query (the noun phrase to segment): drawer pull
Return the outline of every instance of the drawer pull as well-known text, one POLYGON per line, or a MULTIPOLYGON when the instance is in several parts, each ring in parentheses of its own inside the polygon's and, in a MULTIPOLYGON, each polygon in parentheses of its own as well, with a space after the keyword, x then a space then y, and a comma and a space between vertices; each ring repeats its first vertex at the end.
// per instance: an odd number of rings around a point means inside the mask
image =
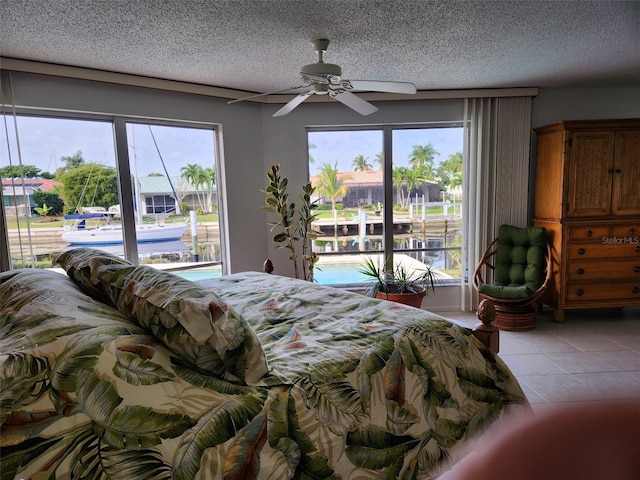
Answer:
POLYGON ((588 230, 587 232, 587 236, 590 237, 594 236, 593 235, 593 234, 592 230, 588 230))
POLYGON ((640 287, 636 286, 634 287, 633 287, 632 291, 635 295, 636 294, 640 292, 640 287))
POLYGON ((636 273, 640 273, 640 266, 635 266, 633 270, 636 273))
POLYGON ((640 246, 636 246, 635 249, 636 252, 639 253, 640 253, 640 246))
POLYGON ((576 292, 576 293, 578 296, 582 296, 584 293, 585 292, 581 289, 578 289, 576 292))
POLYGON ((631 228, 629 231, 629 232, 631 236, 635 236, 636 233, 635 228, 631 228))
POLYGON ((578 267, 577 272, 579 275, 583 275, 585 271, 584 272, 584 268, 579 268, 578 267))
POLYGON ((621 169, 617 168, 619 169, 615 169, 615 173, 621 173, 621 169))
MULTIPOLYGON (((585 254, 585 250, 584 248, 580 248, 578 251, 579 256, 580 255, 584 255, 585 254)), ((640 250, 638 250, 640 247, 637 247, 636 250, 639 251, 640 251, 640 250)))

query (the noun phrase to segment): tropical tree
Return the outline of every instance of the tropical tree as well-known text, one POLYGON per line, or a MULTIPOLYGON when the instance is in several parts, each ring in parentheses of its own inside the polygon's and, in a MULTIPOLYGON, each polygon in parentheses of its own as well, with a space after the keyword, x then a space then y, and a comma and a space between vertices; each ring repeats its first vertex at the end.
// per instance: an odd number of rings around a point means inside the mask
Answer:
POLYGON ((398 196, 398 201, 400 206, 404 206, 404 186, 409 170, 405 167, 394 167, 392 171, 392 179, 393 185, 397 188, 398 196))
MULTIPOLYGON (((336 162, 333 167, 328 163, 324 163, 321 168, 320 172, 317 177, 317 185, 315 185, 316 190, 319 195, 330 198, 333 212, 335 217, 337 197, 338 198, 346 196, 348 189, 344 181, 350 178, 348 176, 338 175, 337 162, 336 162)), ((334 232, 337 236, 337 223, 334 223, 334 232)))
POLYGON ((449 155, 447 159, 439 165, 437 172, 439 178, 446 179, 444 187, 442 190, 446 190, 447 185, 454 188, 462 185, 463 159, 462 152, 456 152, 456 153, 449 155))
POLYGON ((64 208, 64 204, 60 196, 58 189, 57 188, 53 191, 44 191, 39 189, 33 192, 32 199, 36 205, 44 207, 45 203, 49 208, 48 213, 54 215, 58 215, 62 213, 64 208))
POLYGON ((196 196, 199 206, 202 211, 207 211, 205 204, 205 199, 201 195, 200 188, 203 182, 206 175, 203 168, 198 164, 188 164, 181 168, 181 177, 185 179, 195 188, 196 192, 196 196))
POLYGON ((352 167, 354 171, 369 171, 373 170, 372 165, 368 162, 368 158, 361 154, 353 159, 352 163, 352 167))
POLYGON ((216 183, 216 175, 215 168, 209 167, 210 168, 203 169, 202 184, 205 188, 207 212, 213 211, 214 187, 216 183))
POLYGON ((427 179, 422 176, 422 171, 415 169, 408 169, 405 173, 404 178, 407 189, 407 199, 406 197, 407 206, 409 202, 412 190, 417 189, 423 186, 427 179))
POLYGON ((214 191, 213 188, 216 182, 216 177, 215 168, 211 167, 206 169, 197 164, 188 164, 181 168, 181 177, 191 183, 196 190, 196 194, 200 209, 204 212, 208 212, 212 211, 214 191))
POLYGON ((384 164, 384 154, 385 153, 381 152, 377 154, 374 160, 374 162, 378 164, 379 170, 383 170, 384 164))
POLYGON ((31 165, 24 165, 21 167, 18 165, 13 165, 11 166, 7 166, 0 168, 0 178, 20 178, 24 175, 24 178, 32 178, 42 176, 42 172, 38 167, 31 165))
POLYGON ((48 214, 52 211, 52 207, 47 206, 47 204, 43 203, 42 207, 35 207, 34 209, 38 215, 40 215, 46 218, 48 214))
POLYGON ((62 184, 60 192, 65 204, 65 213, 80 211, 83 206, 99 206, 107 208, 118 203, 118 193, 117 176, 115 168, 105 166, 95 163, 82 162, 80 165, 70 169, 63 169, 58 174, 58 178, 62 184))
POLYGON ((427 145, 417 145, 413 146, 413 149, 409 156, 409 161, 413 169, 418 170, 423 177, 427 179, 435 179, 434 168, 434 162, 435 156, 439 155, 432 144, 428 143, 427 145))
POLYGON ((82 151, 78 150, 74 155, 70 156, 65 156, 61 157, 61 161, 66 164, 65 165, 64 169, 67 170, 81 166, 85 164, 86 162, 82 155, 82 151))

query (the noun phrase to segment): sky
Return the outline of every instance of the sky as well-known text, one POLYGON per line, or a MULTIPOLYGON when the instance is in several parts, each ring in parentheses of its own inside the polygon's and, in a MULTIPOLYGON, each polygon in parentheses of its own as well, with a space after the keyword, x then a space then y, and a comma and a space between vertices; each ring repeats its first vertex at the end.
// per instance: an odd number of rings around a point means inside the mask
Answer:
MULTIPOLYGON (((382 142, 383 135, 381 130, 355 131, 351 130, 340 132, 311 132, 309 136, 310 154, 314 161, 310 166, 310 175, 316 174, 325 162, 333 166, 337 161, 338 171, 351 171, 353 159, 360 155, 368 156, 368 161, 376 170, 379 166, 374 160, 383 149, 382 142)), ((406 166, 414 146, 425 146, 431 143, 439 154, 435 158, 435 166, 447 159, 449 155, 462 152, 463 134, 463 128, 413 128, 395 130, 392 137, 394 166, 406 166)))
MULTIPOLYGON (((107 122, 67 119, 19 116, 17 120, 20 143, 19 153, 15 140, 15 128, 12 116, 7 118, 0 127, 0 166, 18 165, 20 156, 24 165, 35 165, 43 171, 53 173, 56 169, 65 165, 60 159, 80 151, 85 160, 115 167, 115 152, 112 125, 107 122), (10 147, 8 151, 6 131, 9 132, 10 147)), ((153 126, 151 135, 148 125, 128 125, 130 159, 136 163, 139 177, 153 173, 164 173, 161 156, 170 176, 180 176, 181 168, 191 163, 211 168, 215 161, 214 138, 211 130, 162 126, 153 126), (158 146, 153 143, 154 136, 158 146)), ((364 155, 375 169, 379 166, 373 161, 382 150, 382 130, 352 130, 339 132, 313 132, 309 134, 310 153, 315 161, 310 166, 310 174, 314 176, 324 163, 337 164, 339 171, 351 171, 353 159, 359 155, 364 155)), ((429 129, 413 128, 394 130, 393 139, 394 165, 407 165, 409 156, 414 146, 432 144, 439 155, 435 157, 436 165, 450 155, 462 150, 462 128, 435 128, 429 129)))

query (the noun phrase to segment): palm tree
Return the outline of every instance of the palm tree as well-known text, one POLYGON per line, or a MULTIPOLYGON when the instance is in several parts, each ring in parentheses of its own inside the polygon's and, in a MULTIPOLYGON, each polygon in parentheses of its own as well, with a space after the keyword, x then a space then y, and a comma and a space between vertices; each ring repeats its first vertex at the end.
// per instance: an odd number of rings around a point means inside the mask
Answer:
POLYGON ((85 164, 85 160, 82 155, 82 151, 78 150, 74 155, 70 156, 65 156, 61 157, 61 161, 66 165, 65 167, 67 170, 72 168, 81 166, 81 165, 85 164))
POLYGON ((438 153, 430 142, 426 145, 415 145, 409 157, 409 160, 412 167, 420 172, 425 178, 432 179, 435 177, 433 172, 435 156, 440 154, 438 153))
POLYGON ((394 167, 392 173, 392 181, 394 186, 396 186, 398 193, 398 201, 401 207, 404 205, 404 185, 408 171, 410 171, 405 167, 394 167))
POLYGON ((379 170, 383 170, 384 164, 384 154, 385 153, 381 152, 377 154, 374 160, 375 163, 378 163, 379 167, 379 170))
POLYGON ((440 180, 439 181, 441 191, 450 191, 458 187, 462 186, 462 181, 463 161, 462 152, 458 152, 449 156, 446 161, 442 162, 438 168, 437 173, 440 180))
MULTIPOLYGON (((337 198, 346 196, 348 189, 344 182, 350 177, 344 176, 338 176, 337 161, 333 167, 329 163, 324 163, 321 168, 320 172, 317 177, 317 183, 316 190, 319 195, 330 198, 332 206, 332 210, 335 219, 336 205, 337 198)), ((337 236, 337 223, 334 223, 334 232, 337 236)))
POLYGON ((411 169, 406 172, 405 178, 407 190, 407 204, 409 203, 410 197, 412 190, 419 188, 424 184, 427 179, 422 176, 420 171, 415 169, 411 169))
POLYGON ((200 187, 206 180, 206 174, 201 166, 197 164, 188 164, 181 168, 181 177, 185 179, 191 183, 196 190, 196 196, 201 209, 206 212, 204 205, 204 198, 201 198, 200 191, 200 187))
POLYGON ((216 175, 215 168, 209 167, 210 168, 203 169, 202 184, 206 189, 206 211, 209 212, 213 211, 212 207, 213 203, 213 199, 214 193, 213 188, 216 183, 216 175))
POLYGON ((368 158, 361 154, 353 159, 352 163, 352 167, 354 171, 369 171, 373 170, 372 165, 368 162, 368 158))

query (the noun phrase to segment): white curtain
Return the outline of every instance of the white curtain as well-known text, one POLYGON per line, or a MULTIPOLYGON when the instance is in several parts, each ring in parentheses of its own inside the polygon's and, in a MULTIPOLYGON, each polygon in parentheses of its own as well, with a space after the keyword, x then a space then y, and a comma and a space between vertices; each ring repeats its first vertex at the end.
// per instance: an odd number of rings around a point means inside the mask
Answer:
POLYGON ((465 140, 463 153, 464 163, 463 189, 466 201, 463 207, 463 244, 462 248, 463 272, 461 295, 461 309, 471 311, 476 308, 478 301, 477 293, 473 287, 473 273, 486 247, 497 235, 498 226, 504 223, 520 226, 527 226, 531 123, 531 97, 501 97, 497 98, 477 98, 465 99, 464 113, 465 140))

